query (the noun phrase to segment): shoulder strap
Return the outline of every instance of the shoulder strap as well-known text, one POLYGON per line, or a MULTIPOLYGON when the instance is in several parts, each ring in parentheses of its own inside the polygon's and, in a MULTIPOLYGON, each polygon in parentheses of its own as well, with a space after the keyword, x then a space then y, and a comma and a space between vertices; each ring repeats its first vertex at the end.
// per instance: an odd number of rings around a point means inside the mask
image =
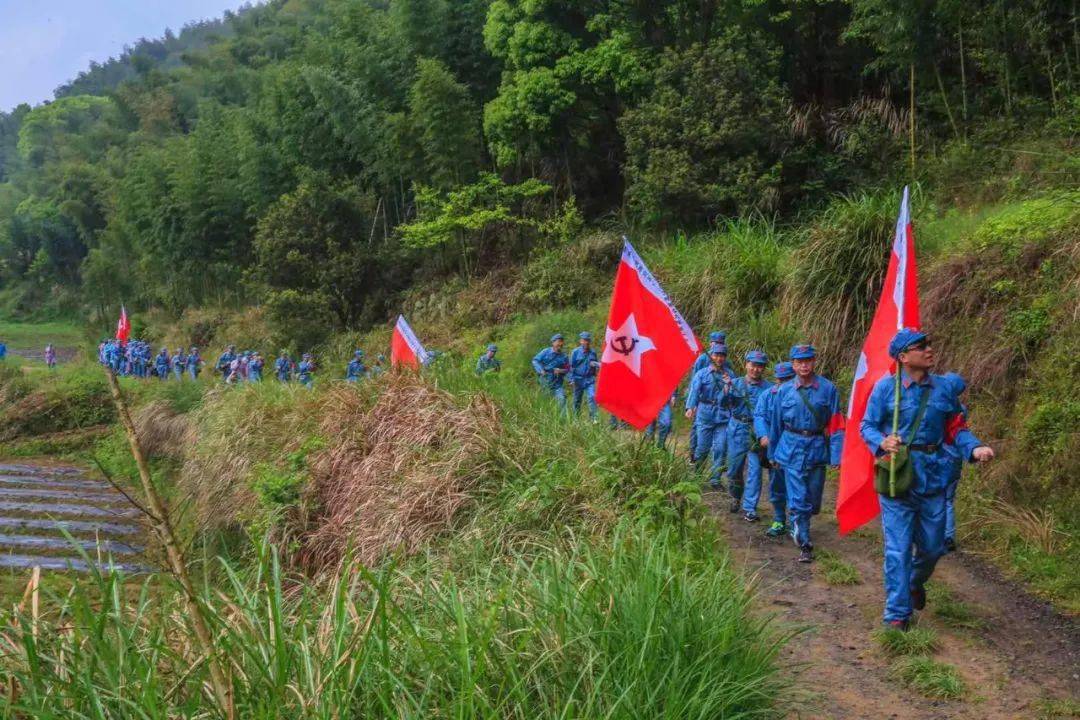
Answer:
POLYGON ((922 393, 915 419, 914 419, 906 445, 911 446, 924 417, 931 392, 930 388, 925 388, 922 393))
POLYGON ((821 421, 821 419, 816 410, 801 391, 802 388, 796 384, 794 388, 796 394, 800 399, 811 415, 820 426, 814 429, 818 432, 824 429, 825 423, 821 421))

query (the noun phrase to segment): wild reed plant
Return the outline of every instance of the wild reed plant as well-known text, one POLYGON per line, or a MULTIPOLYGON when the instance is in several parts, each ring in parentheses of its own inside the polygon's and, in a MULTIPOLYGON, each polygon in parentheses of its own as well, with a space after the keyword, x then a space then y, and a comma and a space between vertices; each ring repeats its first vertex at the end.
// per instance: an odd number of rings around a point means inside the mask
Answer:
MULTIPOLYGON (((514 554, 498 562, 479 552, 454 575, 422 556, 372 571, 348 558, 324 579, 310 582, 286 573, 271 545, 261 546, 258 563, 245 571, 221 560, 226 582, 219 588, 204 587, 202 596, 235 691, 238 718, 419 718, 760 718, 776 716, 787 682, 776 671, 784 636, 751 609, 747 588, 706 534, 685 534, 625 523, 603 541, 552 545, 543 554, 514 554)), ((94 574, 91 582, 46 602, 55 609, 38 619, 19 613, 7 616, 1 636, 5 693, 0 706, 6 716, 44 718, 217 718, 208 690, 206 657, 187 642, 180 593, 167 576, 149 577, 134 593, 119 575, 94 574)))

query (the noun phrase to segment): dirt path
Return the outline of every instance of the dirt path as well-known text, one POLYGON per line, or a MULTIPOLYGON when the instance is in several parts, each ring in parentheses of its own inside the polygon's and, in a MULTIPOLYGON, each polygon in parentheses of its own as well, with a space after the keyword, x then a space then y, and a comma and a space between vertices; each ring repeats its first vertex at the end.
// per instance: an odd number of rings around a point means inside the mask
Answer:
MULTIPOLYGON (((871 637, 880 624, 882 596, 880 528, 876 524, 843 539, 838 536, 834 519, 823 515, 815 518, 814 538, 817 549, 831 551, 856 568, 862 582, 848 586, 830 586, 824 579, 825 565, 820 561, 808 566, 795 562, 796 550, 788 538, 781 541, 763 537, 764 523, 747 524, 740 515, 727 513, 727 496, 712 492, 705 495, 726 529, 735 558, 757 581, 764 606, 787 623, 809 629, 791 641, 785 652, 792 665, 806 664, 798 684, 817 696, 792 717, 837 720, 875 718, 906 720, 938 718, 985 720, 1040 718, 1040 706, 1049 700, 1080 700, 1080 623, 1061 616, 974 557, 960 552, 941 559, 933 579, 977 613, 978 628, 954 627, 934 614, 932 602, 919 619, 920 626, 934 628, 941 643, 933 659, 956 666, 969 688, 963 700, 930 700, 890 677, 891 661, 871 637)), ((770 511, 763 501, 758 511, 766 518, 770 511)), ((833 497, 828 497, 824 507, 834 508, 833 497)))

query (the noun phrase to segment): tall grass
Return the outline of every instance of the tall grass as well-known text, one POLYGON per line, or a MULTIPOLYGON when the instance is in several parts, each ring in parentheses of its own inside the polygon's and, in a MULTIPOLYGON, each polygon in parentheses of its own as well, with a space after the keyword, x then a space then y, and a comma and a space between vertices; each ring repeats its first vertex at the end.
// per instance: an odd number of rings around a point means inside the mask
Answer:
MULTIPOLYGON (((465 572, 450 576, 424 558, 373 572, 348 561, 318 586, 287 577, 270 548, 263 546, 259 565, 246 573, 226 565, 227 584, 203 595, 235 687, 237 715, 244 718, 545 718, 736 718, 775 717, 786 682, 777 674, 777 656, 784 640, 766 620, 752 614, 746 587, 710 543, 628 526, 605 542, 548 547, 543 554, 510 556, 498 564, 479 553, 465 572)), ((172 718, 217 717, 205 693, 206 659, 183 641, 183 615, 176 587, 163 576, 148 580, 129 603, 118 577, 97 575, 94 584, 51 599, 59 611, 42 621, 18 614, 3 633, 5 686, 17 688, 0 707, 37 718, 106 717, 172 718)))
POLYGON ((807 338, 816 344, 821 357, 831 366, 838 360, 847 361, 857 356, 858 346, 852 339, 862 337, 875 309, 887 268, 900 198, 896 192, 844 196, 833 201, 822 215, 804 231, 805 237, 791 257, 786 270, 782 307, 786 316, 798 319, 807 338))

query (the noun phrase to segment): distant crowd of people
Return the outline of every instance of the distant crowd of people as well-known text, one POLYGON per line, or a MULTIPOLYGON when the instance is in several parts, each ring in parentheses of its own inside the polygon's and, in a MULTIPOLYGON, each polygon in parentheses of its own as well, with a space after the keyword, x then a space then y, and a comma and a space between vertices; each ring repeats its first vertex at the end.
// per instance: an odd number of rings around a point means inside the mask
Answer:
MULTIPOLYGON (((167 347, 162 347, 155 356, 148 342, 136 338, 123 342, 113 339, 105 339, 99 344, 98 357, 100 363, 108 367, 119 376, 168 380, 197 379, 205 366, 198 347, 193 345, 187 351, 182 346, 170 354, 167 347)), ((262 381, 266 362, 260 351, 248 350, 238 352, 235 345, 229 345, 211 368, 227 385, 262 381)), ((298 363, 284 348, 273 363, 274 378, 282 383, 296 382, 311 388, 318 367, 312 353, 304 353, 298 363)), ((352 382, 379 375, 384 371, 385 357, 379 354, 371 366, 366 365, 364 351, 357 349, 345 369, 344 380, 352 382)))

